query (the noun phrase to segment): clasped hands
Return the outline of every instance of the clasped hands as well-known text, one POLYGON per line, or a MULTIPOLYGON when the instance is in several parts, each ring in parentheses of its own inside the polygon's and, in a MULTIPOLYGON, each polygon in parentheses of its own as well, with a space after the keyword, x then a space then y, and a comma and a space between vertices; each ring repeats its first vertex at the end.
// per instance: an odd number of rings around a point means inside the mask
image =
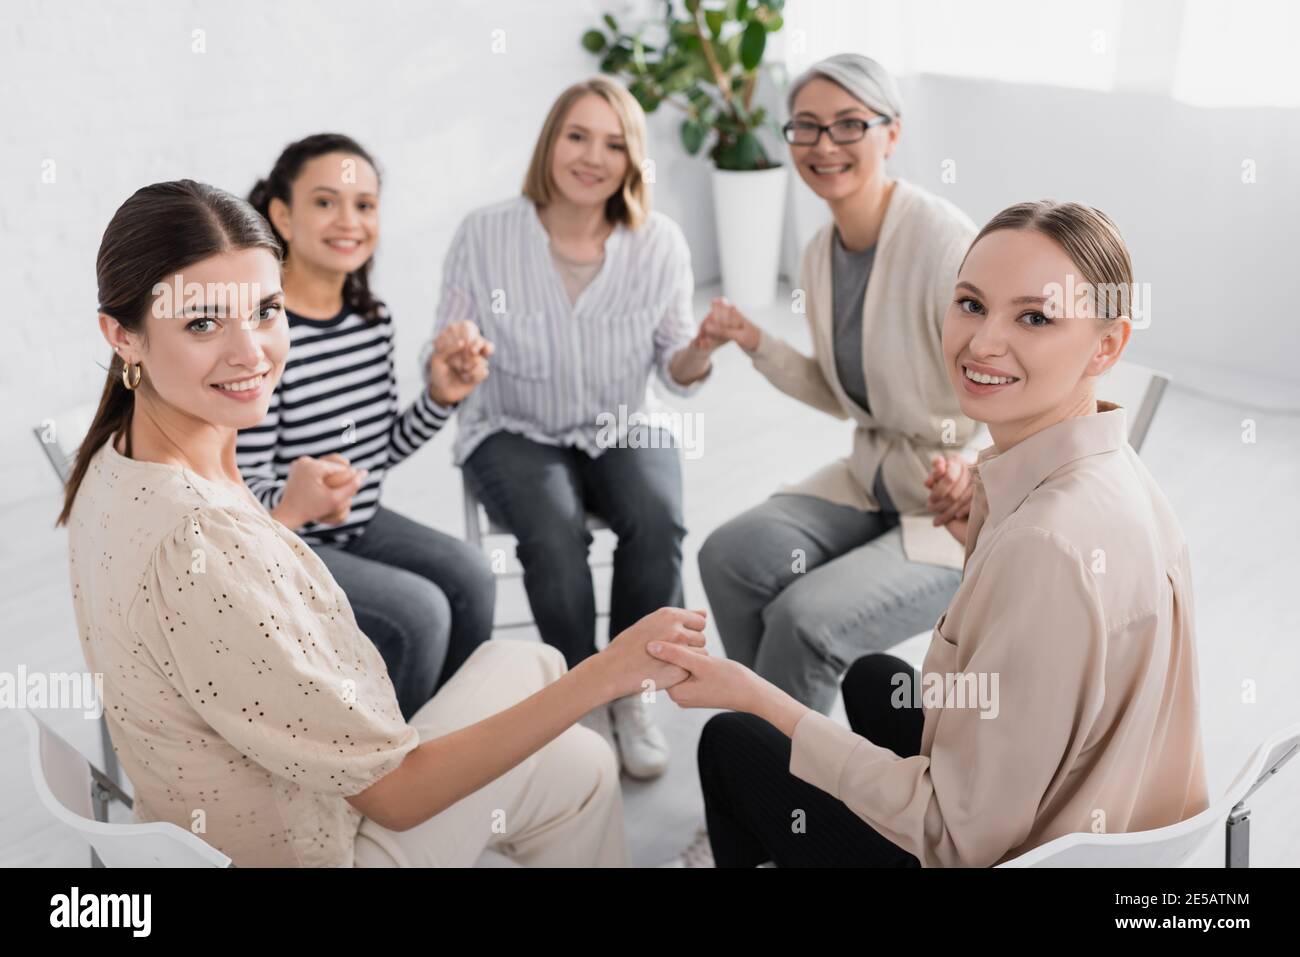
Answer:
POLYGON ((489 373, 488 359, 494 351, 494 345, 483 337, 474 322, 463 320, 448 325, 435 340, 433 353, 430 358, 428 370, 429 396, 441 406, 452 406, 466 398, 489 373))
MULTIPOLYGON (((311 522, 336 525, 348 520, 353 499, 363 486, 369 474, 368 469, 355 469, 346 457, 336 452, 321 457, 301 456, 291 463, 281 501, 270 513, 284 525, 295 530, 311 522)), ((442 406, 451 406, 463 400, 488 374, 488 360, 494 349, 492 343, 484 339, 473 322, 466 320, 449 324, 437 337, 429 363, 429 396, 442 406)))

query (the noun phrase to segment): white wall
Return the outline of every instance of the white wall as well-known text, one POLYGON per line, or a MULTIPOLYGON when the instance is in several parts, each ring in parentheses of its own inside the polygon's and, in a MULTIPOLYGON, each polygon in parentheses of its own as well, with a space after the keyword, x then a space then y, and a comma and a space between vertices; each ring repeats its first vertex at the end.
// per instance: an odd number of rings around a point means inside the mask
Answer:
MULTIPOLYGON (((1014 202, 1045 198, 1085 202, 1114 217, 1130 248, 1137 282, 1151 284, 1151 324, 1131 341, 1129 358, 1166 369, 1181 381, 1249 403, 1300 408, 1300 334, 1290 282, 1300 258, 1300 109, 1195 108, 1161 96, 1090 91, 933 75, 903 78, 904 126, 892 171, 951 199, 979 224, 1014 202), (1256 183, 1242 182, 1243 160, 1255 160, 1256 183), (944 162, 955 162, 955 182, 943 182, 944 162)), ((802 243, 829 217, 823 204, 799 181, 795 193, 795 232, 802 243)))
MULTIPOLYGON (((0 35, 0 97, 6 108, 0 131, 0 257, 9 298, 0 368, 0 506, 48 490, 52 478, 29 428, 61 408, 97 398, 108 353, 95 327, 94 258, 103 227, 132 190, 155 181, 189 176, 244 193, 288 141, 311 132, 339 129, 356 137, 378 157, 385 179, 384 228, 375 285, 396 313, 402 375, 413 377, 417 348, 430 327, 444 249, 460 217, 470 208, 516 193, 545 110, 561 88, 596 69, 577 39, 605 10, 658 12, 659 0, 516 0, 413 2, 150 0, 127 4, 6 0, 7 31, 0 35), (194 30, 203 30, 206 53, 193 52, 194 30), (55 182, 42 181, 51 160, 55 182)), ((1139 280, 1153 286, 1153 324, 1134 343, 1132 356, 1247 399, 1297 405, 1299 338, 1286 282, 1300 253, 1300 110, 1199 109, 1154 96, 1103 93, 924 75, 902 80, 908 115, 895 171, 951 198, 979 222, 1012 201, 1047 196, 1092 202, 1116 217, 1132 248, 1139 280), (1258 183, 1240 183, 1241 161, 1257 160, 1258 183), (956 160, 956 183, 939 181, 943 160, 956 160)), ((649 152, 655 161, 657 206, 680 222, 692 247, 698 282, 718 277, 707 163, 684 155, 677 139, 677 113, 665 108, 651 118, 649 152)), ((784 261, 793 274, 799 246, 826 217, 825 209, 795 176, 784 261)), ((844 48, 870 52, 869 36, 837 35, 844 48)))
MULTIPOLYGON (((383 235, 375 272, 376 288, 395 312, 402 375, 413 376, 420 339, 430 330, 444 251, 458 220, 471 208, 518 193, 536 135, 552 99, 568 84, 596 71, 597 62, 578 42, 606 9, 624 10, 620 0, 508 0, 417 3, 391 0, 295 2, 164 0, 119 4, 6 0, 0 55, 4 122, 0 126, 0 254, 8 295, 0 373, 0 506, 49 490, 53 477, 29 428, 65 407, 97 399, 109 350, 96 330, 95 256, 103 230, 115 209, 137 188, 158 181, 189 176, 244 194, 289 141, 313 132, 339 130, 355 137, 378 158, 384 178, 383 235), (193 53, 193 30, 204 30, 205 53, 193 53), (47 160, 54 161, 55 182, 41 181, 47 160)), ((684 225, 703 281, 716 275, 716 249, 707 202, 698 201, 708 170, 682 153, 671 116, 653 116, 649 151, 656 161, 658 206, 684 225)))

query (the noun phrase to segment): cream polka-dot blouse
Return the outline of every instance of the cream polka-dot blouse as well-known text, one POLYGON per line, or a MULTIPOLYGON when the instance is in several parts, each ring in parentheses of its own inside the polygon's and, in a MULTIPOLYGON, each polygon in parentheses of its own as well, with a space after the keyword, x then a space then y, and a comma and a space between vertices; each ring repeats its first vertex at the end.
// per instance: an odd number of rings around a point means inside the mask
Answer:
POLYGON ((242 866, 350 866, 361 815, 345 801, 387 775, 418 742, 418 733, 403 721, 383 660, 359 627, 344 594, 315 552, 238 490, 209 481, 185 468, 127 459, 109 442, 93 456, 69 519, 70 571, 78 630, 90 670, 103 673, 105 710, 114 747, 134 787, 136 819, 170 821, 197 834, 242 866))

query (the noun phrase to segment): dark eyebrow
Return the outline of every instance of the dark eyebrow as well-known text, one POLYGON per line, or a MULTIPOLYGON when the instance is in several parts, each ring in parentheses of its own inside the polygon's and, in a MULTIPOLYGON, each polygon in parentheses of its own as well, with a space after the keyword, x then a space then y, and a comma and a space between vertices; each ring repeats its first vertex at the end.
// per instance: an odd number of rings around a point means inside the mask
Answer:
MULTIPOLYGON (((182 317, 194 317, 227 318, 225 314, 219 311, 217 303, 193 306, 183 310, 182 317)), ((284 297, 283 290, 277 290, 262 297, 259 303, 259 307, 267 305, 284 297)))
MULTIPOLYGON (((1046 296, 1019 296, 1010 301, 1015 304, 1042 304, 1048 301, 1046 296)), ((965 287, 978 296, 982 298, 988 298, 973 284, 968 281, 962 280, 955 285, 958 289, 965 287)))
MULTIPOLYGON (((833 116, 838 117, 851 113, 858 113, 865 112, 867 108, 860 106, 852 106, 837 111, 833 116)), ((802 117, 806 117, 819 121, 819 117, 811 111, 806 110, 802 110, 795 114, 795 118, 802 117)))

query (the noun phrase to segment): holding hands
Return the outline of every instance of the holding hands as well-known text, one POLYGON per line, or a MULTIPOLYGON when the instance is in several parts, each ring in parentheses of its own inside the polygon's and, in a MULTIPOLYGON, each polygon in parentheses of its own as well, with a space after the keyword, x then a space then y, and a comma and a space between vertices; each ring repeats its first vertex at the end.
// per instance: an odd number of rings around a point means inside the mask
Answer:
POLYGON ((281 502, 270 514, 290 529, 297 529, 310 522, 337 524, 347 520, 353 498, 362 487, 369 473, 367 469, 355 470, 344 456, 335 453, 319 458, 300 456, 291 464, 281 502))
POLYGON ((654 689, 669 689, 688 677, 687 672, 674 664, 658 659, 647 652, 647 646, 652 644, 704 650, 706 613, 665 606, 645 616, 611 640, 607 647, 581 664, 598 672, 605 700, 612 700, 648 690, 644 683, 650 681, 654 689))
POLYGON ((710 311, 701 324, 700 331, 692 342, 692 347, 712 351, 733 340, 748 353, 758 348, 761 330, 749 320, 732 304, 725 298, 719 297, 712 300, 710 311))
POLYGON ((679 706, 687 708, 717 708, 750 713, 762 718, 791 737, 799 721, 810 709, 745 666, 729 659, 710 656, 703 646, 659 640, 647 644, 648 654, 685 674, 685 678, 668 687, 668 695, 679 706))
POLYGON ((945 526, 959 542, 964 543, 974 486, 972 479, 973 473, 969 464, 959 456, 953 455, 946 457, 937 455, 932 458, 930 475, 925 479, 925 486, 931 490, 927 506, 935 516, 932 524, 945 526))
POLYGON ((434 401, 444 406, 452 406, 466 398, 480 382, 487 377, 489 370, 487 361, 494 351, 493 343, 483 338, 475 322, 464 320, 448 325, 437 338, 429 364, 429 394, 434 401))

